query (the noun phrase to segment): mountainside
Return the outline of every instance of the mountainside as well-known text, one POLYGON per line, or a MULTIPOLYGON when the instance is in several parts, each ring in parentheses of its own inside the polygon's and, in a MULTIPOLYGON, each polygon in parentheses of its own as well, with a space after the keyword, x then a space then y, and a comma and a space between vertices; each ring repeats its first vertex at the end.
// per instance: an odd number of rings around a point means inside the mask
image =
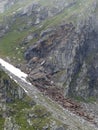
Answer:
POLYGON ((40 129, 38 130, 47 129, 55 130, 62 129, 67 129, 68 127, 67 125, 61 122, 57 119, 53 117, 51 112, 46 109, 42 104, 39 104, 32 100, 32 98, 28 96, 27 95, 24 90, 11 79, 1 70, 0 71, 0 130, 33 130, 40 129))
POLYGON ((34 130, 38 129, 41 130, 43 129, 56 130, 60 129, 65 130, 80 130, 78 129, 85 130, 93 130, 97 130, 97 119, 95 119, 90 113, 90 115, 85 111, 83 111, 81 106, 77 103, 73 102, 69 99, 68 100, 62 99, 66 102, 62 105, 65 105, 67 108, 69 105, 69 109, 63 107, 49 98, 49 97, 44 94, 44 95, 33 85, 29 82, 27 80, 24 75, 27 73, 22 72, 18 73, 20 70, 16 68, 10 64, 1 59, 0 60, 0 66, 2 70, 0 70, 0 128, 6 130, 12 130, 10 129, 17 130, 34 130), (76 112, 76 110, 78 115, 77 117, 76 112), (71 112, 72 109, 74 113, 71 112), (13 70, 15 71, 13 73, 12 69, 13 70), (7 67, 10 66, 11 68, 7 67), (5 65, 7 64, 8 66, 5 65), (8 74, 9 76, 6 75, 8 74))
POLYGON ((60 26, 57 30, 53 30, 54 34, 49 35, 49 38, 45 38, 47 37, 45 36, 26 51, 25 56, 28 61, 29 59, 29 63, 28 66, 33 69, 31 70, 30 68, 30 77, 34 82, 44 82, 44 84, 42 83, 42 86, 45 85, 45 81, 51 83, 52 79, 55 85, 59 86, 59 85, 64 87, 65 89, 65 95, 69 95, 77 98, 80 97, 84 99, 91 98, 96 98, 98 97, 97 92, 97 85, 98 83, 97 78, 98 74, 97 69, 98 64, 97 59, 97 50, 98 52, 97 43, 98 39, 97 38, 97 33, 94 29, 90 32, 87 30, 90 30, 89 26, 84 26, 80 33, 75 32, 75 28, 72 24, 66 25, 60 26))
MULTIPOLYGON (((74 100, 78 100, 79 102, 94 103, 95 107, 97 111, 98 97, 98 4, 97 0, 48 0, 27 0, 29 1, 23 0, 24 1, 18 0, 7 0, 3 1, 1 0, 0 11, 0 57, 13 64, 17 67, 24 71, 28 74, 28 80, 35 86, 43 93, 59 103, 59 104, 66 108, 66 105, 64 106, 65 98, 69 98, 74 100)), ((94 108, 92 114, 98 119, 97 114, 98 116, 98 111, 94 112, 94 108)), ((90 111, 87 106, 87 108, 90 114, 90 111)))

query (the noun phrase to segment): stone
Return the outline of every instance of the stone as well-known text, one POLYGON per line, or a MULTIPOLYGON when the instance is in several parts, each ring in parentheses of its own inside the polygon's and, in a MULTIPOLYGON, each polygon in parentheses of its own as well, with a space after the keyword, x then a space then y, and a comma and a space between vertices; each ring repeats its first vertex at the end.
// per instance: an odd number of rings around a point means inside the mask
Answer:
POLYGON ((52 33, 56 31, 56 30, 52 28, 48 28, 47 30, 43 30, 40 34, 41 37, 43 37, 52 33))
POLYGON ((61 126, 61 127, 56 128, 55 130, 67 130, 67 129, 61 126))

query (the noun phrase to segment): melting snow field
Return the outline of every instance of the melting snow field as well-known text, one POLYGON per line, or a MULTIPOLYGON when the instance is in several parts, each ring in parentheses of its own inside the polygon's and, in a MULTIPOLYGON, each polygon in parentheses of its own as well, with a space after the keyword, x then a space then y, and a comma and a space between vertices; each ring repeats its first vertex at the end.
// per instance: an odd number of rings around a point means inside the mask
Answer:
MULTIPOLYGON (((26 80, 26 79, 28 75, 20 70, 20 69, 17 68, 7 62, 0 58, 0 63, 2 67, 3 67, 8 71, 14 75, 19 78, 26 83, 30 85, 32 84, 26 80)), ((21 86, 24 90, 27 94, 28 92, 28 91, 21 86)), ((17 80, 13 79, 16 83, 17 83, 17 80)), ((12 78, 12 76, 9 77, 12 78)))
POLYGON ((0 57, 0 62, 1 66, 2 66, 7 70, 16 76, 25 81, 26 81, 26 79, 28 75, 23 72, 19 69, 8 63, 2 59, 0 57))

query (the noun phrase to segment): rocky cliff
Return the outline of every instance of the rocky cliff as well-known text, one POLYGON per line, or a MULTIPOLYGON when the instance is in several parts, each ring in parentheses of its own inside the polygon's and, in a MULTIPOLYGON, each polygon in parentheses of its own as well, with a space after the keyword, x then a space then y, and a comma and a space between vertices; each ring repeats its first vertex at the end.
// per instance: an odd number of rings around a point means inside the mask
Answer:
MULTIPOLYGON (((0 14, 1 19, 2 17, 0 28, 0 48, 1 56, 6 57, 9 61, 11 60, 15 62, 22 63, 22 60, 27 60, 27 65, 26 69, 30 76, 31 81, 38 84, 43 84, 39 86, 45 86, 46 81, 46 86, 54 84, 55 86, 64 87, 65 91, 64 95, 84 99, 90 98, 92 99, 96 99, 98 95, 97 94, 97 65, 98 67, 97 58, 97 53, 98 47, 97 43, 98 39, 98 18, 97 16, 98 12, 97 8, 98 4, 96 0, 86 1, 85 0, 81 1, 73 0, 60 2, 59 0, 50 2, 49 5, 44 0, 40 1, 36 1, 36 0, 32 2, 31 0, 27 2, 24 0, 23 5, 20 0, 10 0, 11 4, 6 3, 7 8, 2 15, 0 14), (9 43, 11 46, 10 48, 9 43)), ((17 66, 21 66, 20 64, 17 66)))
POLYGON ((63 24, 55 28, 45 30, 41 32, 40 36, 40 40, 28 49, 25 53, 25 58, 29 61, 28 65, 29 67, 28 72, 30 69, 30 80, 33 82, 37 82, 35 81, 42 83, 42 87, 44 85, 45 87, 45 81, 47 87, 47 82, 50 84, 54 84, 60 87, 64 87, 66 96, 70 96, 76 98, 80 98, 86 100, 90 99, 89 98, 93 99, 97 99, 98 97, 97 91, 98 91, 97 85, 98 83, 98 78, 97 80, 98 72, 97 52, 98 50, 98 33, 97 26, 93 27, 94 21, 95 20, 89 19, 89 21, 85 23, 82 27, 79 33, 76 28, 72 23, 68 24, 63 24))
MULTIPOLYGON (((88 104, 84 105, 82 110, 81 106, 71 100, 71 99, 75 99, 81 101, 85 101, 91 103, 98 100, 98 4, 97 0, 61 0, 49 0, 27 0, 29 1, 23 0, 5 0, 4 2, 0 0, 1 4, 0 17, 0 57, 2 57, 9 62, 20 68, 28 74, 28 78, 32 84, 36 86, 41 92, 54 100, 64 107, 83 117, 87 120, 94 122, 92 117, 96 118, 96 122, 98 122, 98 110, 97 112, 98 105, 88 104), (83 110, 85 105, 87 110, 88 111, 83 110)), ((37 106, 35 102, 30 99, 21 88, 8 77, 5 73, 0 70, 0 98, 2 99, 0 105, 1 106, 0 111, 1 128, 7 130, 13 129, 16 130, 21 129, 25 130, 25 127, 27 130, 38 129, 54 129, 59 130, 59 126, 63 130, 64 128, 67 129, 67 126, 51 118, 51 114, 44 108, 41 105, 37 106), (40 115, 40 111, 43 113, 40 115)), ((73 122, 71 128, 75 126, 73 122)), ((57 107, 52 106, 53 110, 57 107)), ((66 121, 69 124, 70 119, 66 121)))

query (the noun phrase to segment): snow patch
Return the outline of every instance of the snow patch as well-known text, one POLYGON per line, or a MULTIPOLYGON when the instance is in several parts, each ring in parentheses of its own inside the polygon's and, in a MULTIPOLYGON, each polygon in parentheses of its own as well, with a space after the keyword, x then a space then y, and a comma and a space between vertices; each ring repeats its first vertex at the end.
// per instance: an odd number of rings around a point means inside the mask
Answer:
POLYGON ((0 57, 0 62, 1 66, 2 66, 7 70, 22 80, 26 82, 27 82, 26 79, 28 75, 27 74, 23 72, 19 69, 8 63, 2 59, 0 57))

